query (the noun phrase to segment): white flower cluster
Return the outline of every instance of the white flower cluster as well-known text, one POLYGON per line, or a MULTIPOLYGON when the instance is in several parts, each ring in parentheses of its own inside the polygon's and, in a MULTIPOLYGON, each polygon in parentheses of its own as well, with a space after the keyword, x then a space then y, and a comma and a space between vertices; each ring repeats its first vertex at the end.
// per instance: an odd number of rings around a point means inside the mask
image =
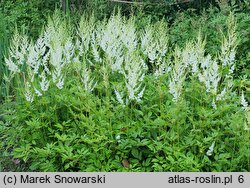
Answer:
POLYGON ((121 40, 124 46, 128 52, 129 53, 133 53, 136 49, 138 44, 136 32, 135 22, 133 18, 129 20, 128 20, 126 24, 123 24, 121 35, 121 40))
POLYGON ((54 21, 50 20, 48 25, 46 28, 44 33, 39 37, 35 43, 29 42, 26 36, 21 36, 16 33, 13 38, 12 45, 10 49, 9 57, 5 59, 6 64, 10 71, 15 74, 21 71, 21 70, 27 74, 22 74, 25 87, 25 97, 28 102, 33 102, 35 94, 38 97, 43 95, 43 93, 49 89, 50 81, 52 79, 56 86, 60 89, 62 89, 64 84, 64 79, 62 71, 66 63, 70 63, 74 54, 74 49, 73 45, 65 33, 65 29, 60 22, 60 18, 55 16, 54 21))
POLYGON ((210 92, 215 95, 217 94, 218 85, 221 79, 221 77, 219 71, 219 67, 216 61, 211 59, 211 57, 209 54, 208 56, 204 58, 204 59, 201 63, 201 72, 198 74, 199 80, 205 84, 208 93, 209 92, 210 92))
POLYGON ((13 37, 11 47, 9 51, 9 57, 7 58, 5 58, 5 62, 8 68, 12 73, 13 74, 15 74, 19 72, 27 58, 27 54, 29 46, 29 42, 27 36, 21 36, 16 32, 13 37))
POLYGON ((168 49, 168 37, 167 33, 168 29, 166 23, 162 22, 160 22, 155 25, 155 27, 149 26, 146 27, 143 34, 142 33, 141 42, 141 47, 142 51, 146 57, 148 57, 149 60, 154 70, 155 74, 157 77, 169 71, 170 70, 169 65, 170 61, 166 60, 166 56, 168 49))
POLYGON ((195 43, 188 42, 186 45, 186 46, 182 53, 183 53, 183 59, 182 61, 189 65, 191 67, 191 71, 194 76, 200 72, 199 68, 201 63, 202 63, 204 59, 205 49, 205 41, 203 40, 202 39, 200 32, 197 38, 197 42, 195 43))
POLYGON ((207 156, 211 156, 214 150, 215 144, 215 140, 211 145, 206 153, 207 156))
POLYGON ((82 73, 82 75, 81 80, 84 86, 85 91, 90 92, 92 92, 95 87, 96 87, 97 83, 96 81, 95 83, 95 80, 91 78, 91 71, 85 67, 84 66, 82 73))
MULTIPOLYGON (((205 56, 205 43, 200 34, 196 43, 191 42, 187 43, 185 48, 183 50, 177 49, 174 54, 175 59, 172 68, 171 75, 169 83, 169 88, 170 92, 173 96, 173 101, 177 102, 181 95, 183 87, 183 85, 186 75, 190 72, 194 78, 198 77, 199 81, 205 84, 207 92, 212 93, 213 97, 212 105, 215 110, 217 108, 216 101, 224 100, 223 99, 227 91, 228 87, 224 87, 221 91, 220 88, 220 82, 225 79, 222 79, 221 68, 217 60, 212 58, 209 54, 205 56)), ((227 79, 227 86, 229 82, 227 79)), ((226 77, 229 75, 223 75, 226 77)))
POLYGON ((32 103, 34 99, 34 96, 31 90, 31 85, 28 81, 25 86, 25 93, 24 94, 27 101, 32 103))
POLYGON ((91 39, 93 31, 94 31, 94 17, 89 18, 91 19, 86 19, 85 17, 81 17, 81 19, 78 25, 77 30, 77 34, 79 38, 79 39, 76 40, 76 46, 79 51, 79 55, 82 56, 86 53, 88 52, 90 43, 92 39, 91 39))
MULTIPOLYGON (((145 62, 136 54, 129 54, 125 57, 125 61, 122 73, 125 79, 125 83, 127 92, 125 93, 128 93, 128 97, 126 100, 126 104, 130 101, 134 100, 138 102, 140 102, 143 95, 145 89, 142 85, 145 74, 145 73, 147 69, 145 62)), ((123 98, 123 94, 121 93, 117 90, 115 90, 116 97, 119 103, 124 104, 123 98)))
POLYGON ((248 107, 248 103, 245 98, 244 93, 242 90, 241 99, 241 104, 243 109, 247 111, 248 107))
POLYGON ((208 57, 204 57, 203 61, 201 63, 201 70, 198 74, 199 81, 204 83, 206 87, 206 91, 212 93, 213 97, 214 95, 215 97, 212 102, 212 107, 215 109, 217 109, 216 101, 222 100, 223 99, 226 92, 226 88, 224 88, 218 95, 218 91, 219 83, 221 80, 221 76, 219 72, 219 67, 216 60, 212 60, 210 55, 206 56, 208 57))
POLYGON ((99 54, 98 47, 95 37, 95 34, 94 36, 95 33, 92 33, 92 39, 91 43, 92 51, 94 58, 95 61, 98 62, 102 62, 102 59, 99 54))
POLYGON ((183 85, 186 77, 187 69, 187 63, 183 61, 183 54, 178 47, 175 51, 175 59, 169 82, 169 91, 173 96, 173 100, 174 102, 178 102, 180 98, 183 89, 183 85))
POLYGON ((106 54, 109 59, 114 58, 121 54, 122 48, 121 44, 122 44, 121 40, 123 20, 122 19, 120 16, 112 16, 106 25, 100 25, 100 29, 101 28, 97 33, 97 40, 99 40, 98 43, 101 48, 106 54))
POLYGON ((116 16, 112 16, 107 23, 105 22, 99 25, 92 34, 92 39, 91 43, 93 56, 96 62, 101 62, 104 56, 107 60, 107 61, 113 72, 117 71, 118 72, 122 73, 122 64, 124 63, 124 59, 127 53, 130 54, 137 50, 138 43, 136 30, 135 23, 134 19, 126 20, 119 15, 116 16), (105 52, 102 58, 100 56, 100 51, 105 52))
POLYGON ((8 68, 12 73, 16 73, 20 72, 19 67, 14 63, 12 59, 8 58, 7 59, 6 57, 5 62, 8 68))
POLYGON ((62 70, 64 67, 66 63, 66 62, 63 61, 63 49, 61 45, 59 44, 55 47, 50 49, 50 58, 51 56, 50 62, 54 69, 53 68, 52 75, 52 79, 53 81, 59 89, 62 89, 64 84, 64 79, 62 74, 62 70))
MULTIPOLYGON (((227 69, 228 69, 228 72, 226 76, 227 80, 230 79, 232 79, 232 75, 235 69, 235 59, 237 42, 236 29, 236 22, 234 17, 231 13, 229 16, 228 23, 228 28, 227 37, 224 36, 223 40, 222 41, 221 52, 219 56, 219 58, 222 64, 222 68, 227 69)), ((229 83, 230 85, 230 80, 229 83)))
POLYGON ((36 79, 36 75, 39 75, 39 69, 42 65, 45 71, 46 65, 46 49, 45 40, 43 36, 39 37, 35 44, 29 42, 26 36, 21 37, 21 36, 16 33, 13 38, 12 43, 12 45, 10 49, 10 53, 9 57, 5 59, 5 62, 7 66, 13 75, 14 74, 18 73, 22 70, 26 70, 27 74, 27 75, 24 76, 25 90, 25 96, 27 101, 32 102, 33 102, 34 98, 34 96, 33 91, 38 96, 42 95, 40 91, 38 90, 34 84, 34 80, 36 79))
POLYGON ((124 106, 124 105, 128 103, 128 100, 126 100, 125 104, 123 98, 124 97, 122 92, 121 94, 117 89, 113 90, 115 91, 116 98, 119 103, 124 106))

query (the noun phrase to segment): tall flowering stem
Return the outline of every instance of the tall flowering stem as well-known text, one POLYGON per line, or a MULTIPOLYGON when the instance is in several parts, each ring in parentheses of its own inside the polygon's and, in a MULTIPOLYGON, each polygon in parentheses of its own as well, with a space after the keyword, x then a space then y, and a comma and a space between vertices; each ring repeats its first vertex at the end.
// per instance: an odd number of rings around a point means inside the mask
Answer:
POLYGON ((172 71, 170 75, 169 84, 169 91, 173 96, 173 101, 176 103, 180 100, 183 88, 184 82, 186 77, 188 65, 186 61, 185 63, 183 60, 183 56, 182 51, 178 48, 176 48, 175 51, 174 55, 174 59, 172 71))

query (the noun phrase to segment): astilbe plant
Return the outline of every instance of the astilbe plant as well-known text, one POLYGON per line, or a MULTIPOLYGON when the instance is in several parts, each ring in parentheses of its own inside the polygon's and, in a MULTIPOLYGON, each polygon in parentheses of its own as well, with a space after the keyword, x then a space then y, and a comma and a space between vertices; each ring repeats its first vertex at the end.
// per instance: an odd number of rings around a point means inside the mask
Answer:
POLYGON ((77 27, 77 36, 78 36, 76 40, 76 47, 79 52, 79 56, 84 56, 88 51, 89 50, 91 41, 95 26, 94 22, 95 22, 94 18, 95 17, 91 16, 90 19, 85 18, 87 17, 82 16, 79 23, 77 27))
POLYGON ((169 87, 169 91, 173 96, 173 100, 174 102, 178 102, 181 98, 181 96, 185 79, 186 79, 188 64, 187 64, 188 62, 183 61, 183 55, 184 55, 180 49, 176 47, 174 55, 174 59, 172 67, 173 67, 171 73, 170 72, 169 87))
POLYGON ((9 70, 14 74, 20 72, 23 64, 24 64, 28 49, 29 45, 28 37, 24 35, 24 36, 19 35, 17 31, 16 31, 12 39, 12 43, 9 52, 9 57, 4 59, 9 70))
POLYGON ((104 24, 97 34, 98 44, 105 53, 105 54, 109 59, 114 58, 120 55, 122 51, 121 41, 121 37, 120 39, 122 32, 123 19, 121 16, 117 16, 113 15, 106 24, 104 24))
MULTIPOLYGON (((132 53, 134 54, 128 54, 125 58, 124 64, 122 69, 121 72, 124 77, 126 87, 126 91, 127 95, 125 98, 126 104, 130 101, 135 101, 140 102, 142 98, 145 89, 145 85, 143 88, 143 82, 145 74, 147 70, 146 64, 143 60, 137 53, 132 53)), ((118 101, 122 104, 124 104, 123 97, 123 93, 121 93, 117 90, 115 90, 116 97, 118 101)))
POLYGON ((226 78, 227 78, 231 77, 235 69, 235 59, 237 43, 236 25, 236 21, 235 18, 232 13, 229 15, 228 22, 228 27, 227 36, 223 36, 221 48, 221 51, 219 55, 219 58, 222 64, 222 66, 224 69, 228 69, 226 72, 226 78))
POLYGON ((223 99, 227 91, 231 90, 233 79, 232 75, 234 71, 235 67, 235 59, 237 42, 236 27, 236 21, 232 13, 231 13, 228 19, 228 29, 227 36, 224 36, 222 41, 221 50, 219 53, 218 58, 214 58, 212 61, 212 59, 209 55, 205 58, 204 59, 202 64, 201 62, 201 66, 203 70, 203 74, 207 74, 207 76, 206 76, 199 74, 199 79, 205 83, 206 83, 206 87, 208 92, 211 92, 215 99, 213 101, 213 107, 216 108, 216 101, 219 101, 223 99), (204 70, 204 67, 208 67, 206 68, 204 70))
POLYGON ((156 76, 159 76, 169 71, 169 63, 167 55, 168 51, 168 36, 167 31, 168 33, 168 28, 165 22, 161 21, 157 23, 156 23, 154 27, 153 28, 150 24, 146 27, 141 35, 141 48, 142 52, 149 60, 150 65, 153 69, 152 72, 154 72, 156 76))
POLYGON ((89 93, 91 93, 96 86, 97 84, 97 80, 96 82, 92 76, 92 74, 91 70, 86 67, 87 66, 83 64, 82 66, 81 75, 81 79, 82 83, 84 86, 85 91, 89 93))

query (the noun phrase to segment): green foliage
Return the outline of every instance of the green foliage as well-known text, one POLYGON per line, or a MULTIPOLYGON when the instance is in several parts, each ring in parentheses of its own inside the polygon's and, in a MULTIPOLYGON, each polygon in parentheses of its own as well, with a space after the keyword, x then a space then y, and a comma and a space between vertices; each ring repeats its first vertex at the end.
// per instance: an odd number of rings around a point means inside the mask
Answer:
POLYGON ((12 163, 12 168, 17 170, 20 165, 25 166, 22 170, 33 171, 248 171, 250 166, 249 159, 249 132, 244 129, 244 113, 239 108, 234 95, 228 95, 225 101, 221 102, 216 112, 210 105, 211 96, 207 95, 204 87, 196 81, 190 82, 186 88, 183 101, 177 105, 171 102, 171 97, 168 93, 163 83, 157 86, 151 77, 147 77, 147 90, 143 103, 124 108, 112 102, 108 104, 100 96, 86 93, 80 86, 74 84, 78 80, 72 73, 70 82, 62 91, 55 88, 48 91, 46 95, 31 104, 24 99, 17 100, 13 108, 6 112, 0 126, 1 144, 2 170, 6 170, 6 163, 12 163), (211 157, 206 154, 212 142, 215 142, 215 147, 211 157), (121 162, 126 159, 130 162, 129 168, 123 167, 121 162), (13 161, 21 160, 20 164, 14 165, 13 161))
POLYGON ((24 31, 30 35, 34 37, 37 37, 40 33, 42 25, 43 26, 47 16, 53 12, 55 8, 58 3, 56 4, 57 1, 53 0, 54 1, 47 1, 49 0, 44 1, 40 0, 33 1, 11 0, 2 0, 4 1, 0 1, 0 11, 4 16, 4 18, 8 24, 7 30, 8 34, 13 34, 14 28, 17 26, 18 29, 24 31))

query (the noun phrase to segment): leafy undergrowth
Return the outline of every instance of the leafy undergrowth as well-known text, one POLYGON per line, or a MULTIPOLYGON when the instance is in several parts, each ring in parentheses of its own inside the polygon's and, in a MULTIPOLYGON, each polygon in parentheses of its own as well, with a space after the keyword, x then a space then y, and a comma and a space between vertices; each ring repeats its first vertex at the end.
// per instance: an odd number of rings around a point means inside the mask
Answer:
POLYGON ((5 165, 8 160, 16 171, 21 164, 26 171, 249 171, 249 131, 244 130, 244 113, 238 106, 237 102, 231 100, 236 96, 229 96, 214 110, 209 103, 210 97, 206 95, 204 88, 197 83, 185 91, 186 98, 177 105, 171 102, 171 96, 165 92, 166 87, 156 88, 152 78, 147 78, 148 82, 148 89, 145 93, 145 101, 140 104, 130 104, 126 107, 117 106, 114 97, 104 101, 97 96, 86 94, 82 88, 70 85, 66 85, 59 93, 51 89, 46 95, 31 104, 21 100, 15 104, 15 112, 9 112, 5 119, 10 124, 1 124, 1 133, 5 136, 1 137, 1 147, 5 149, 1 163, 5 165), (128 161, 129 165, 123 166, 123 161, 128 161), (15 165, 18 158, 22 161, 15 165), (158 92, 160 88, 162 92, 160 97, 158 92), (214 148, 210 148, 214 143, 214 148), (13 156, 10 160, 8 156, 13 156))
POLYGON ((249 117, 248 94, 246 87, 239 87, 234 78, 237 34, 234 16, 229 14, 227 32, 221 40, 220 51, 216 57, 206 52, 206 42, 199 33, 196 41, 187 42, 185 47, 181 48, 177 46, 172 50, 168 45, 167 26, 162 22, 149 25, 142 31, 136 29, 134 17, 128 20, 118 15, 102 22, 96 22, 91 18, 87 20, 84 16, 75 30, 57 15, 53 17, 37 41, 30 41, 27 36, 15 34, 9 53, 5 60, 10 72, 9 80, 13 81, 15 88, 15 96, 11 96, 2 106, 0 120, 0 170, 5 171, 148 171, 158 172, 163 171, 249 171, 250 167, 249 117))

